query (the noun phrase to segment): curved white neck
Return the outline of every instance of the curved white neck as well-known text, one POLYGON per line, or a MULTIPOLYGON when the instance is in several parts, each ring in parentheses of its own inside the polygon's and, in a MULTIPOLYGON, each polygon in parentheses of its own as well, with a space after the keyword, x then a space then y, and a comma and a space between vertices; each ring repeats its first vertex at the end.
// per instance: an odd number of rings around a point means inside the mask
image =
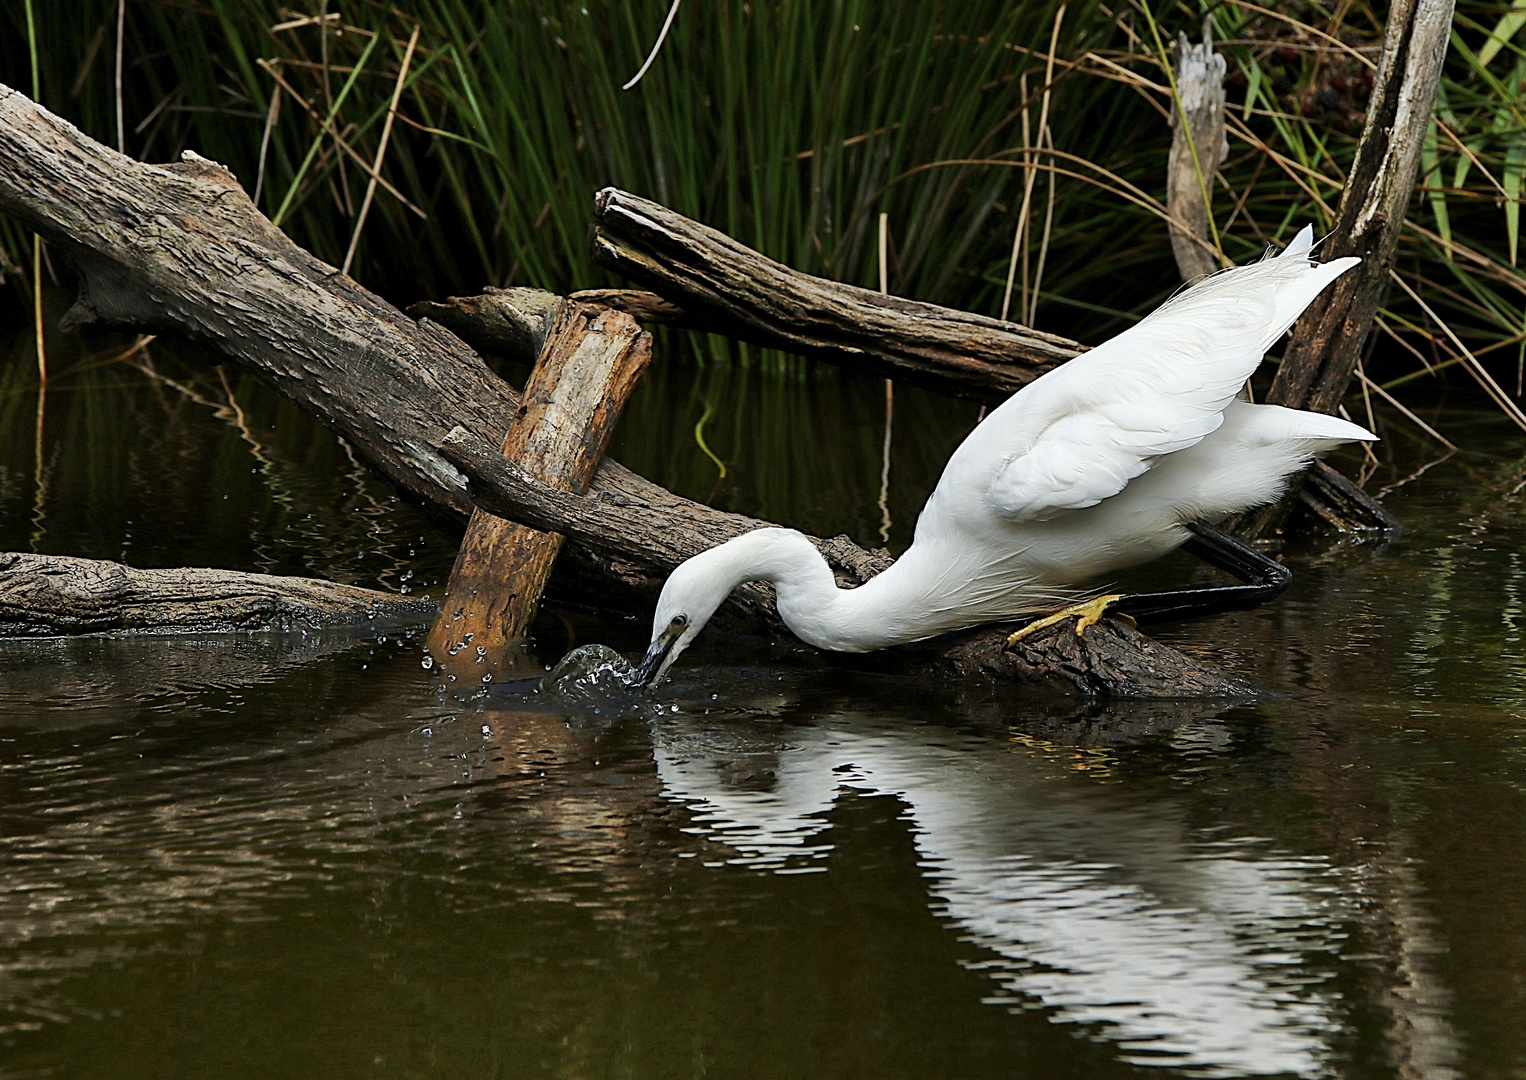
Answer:
POLYGON ((893 565, 858 588, 840 589, 825 558, 805 536, 792 530, 767 528, 742 535, 695 558, 713 563, 708 569, 727 592, 746 581, 765 580, 775 585, 779 615, 792 632, 809 644, 834 651, 861 652, 918 640, 980 621, 948 595, 949 566, 936 566, 915 546, 893 565))

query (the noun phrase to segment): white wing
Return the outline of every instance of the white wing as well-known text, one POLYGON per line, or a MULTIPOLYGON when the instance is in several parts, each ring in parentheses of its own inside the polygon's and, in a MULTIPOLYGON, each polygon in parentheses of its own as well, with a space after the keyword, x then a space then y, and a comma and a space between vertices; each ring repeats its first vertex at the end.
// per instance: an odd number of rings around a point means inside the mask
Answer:
POLYGON ((1161 457, 1195 445, 1221 425, 1224 411, 1269 349, 1326 285, 1360 261, 1352 257, 1314 265, 1308 257, 1313 232, 1306 227, 1280 256, 1215 274, 1179 294, 1138 324, 1095 349, 1051 371, 1014 396, 981 425, 982 444, 1000 433, 1008 458, 985 493, 989 505, 1012 521, 1042 521, 1065 511, 1092 506, 1117 493, 1161 457))

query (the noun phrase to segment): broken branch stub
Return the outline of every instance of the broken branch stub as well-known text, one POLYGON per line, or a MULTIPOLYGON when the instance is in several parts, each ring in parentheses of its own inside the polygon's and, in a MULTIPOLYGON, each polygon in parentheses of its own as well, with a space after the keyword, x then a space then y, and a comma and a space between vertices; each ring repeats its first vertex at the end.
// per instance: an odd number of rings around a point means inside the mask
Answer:
MULTIPOLYGON (((1321 258, 1360 256, 1362 263, 1342 276, 1310 304, 1293 329, 1267 399, 1273 404, 1334 413, 1346 393, 1388 284, 1399 236, 1412 194, 1451 31, 1454 0, 1395 0, 1389 10, 1382 54, 1355 159, 1343 191, 1333 233, 1321 244, 1321 258)), ((1264 536, 1281 530, 1295 500, 1287 497, 1281 502, 1246 515, 1237 529, 1244 536, 1264 536)), ((1385 529, 1393 521, 1366 495, 1348 506, 1343 518, 1355 529, 1385 529)))
POLYGON ((1167 183, 1167 208, 1172 220, 1169 226, 1173 252, 1182 281, 1189 281, 1220 269, 1209 230, 1212 192, 1218 169, 1229 154, 1224 115, 1225 99, 1223 84, 1226 68, 1225 58, 1213 51, 1211 20, 1204 20, 1204 42, 1192 46, 1184 32, 1179 35, 1172 59, 1178 98, 1171 112, 1173 138, 1168 160, 1167 183))

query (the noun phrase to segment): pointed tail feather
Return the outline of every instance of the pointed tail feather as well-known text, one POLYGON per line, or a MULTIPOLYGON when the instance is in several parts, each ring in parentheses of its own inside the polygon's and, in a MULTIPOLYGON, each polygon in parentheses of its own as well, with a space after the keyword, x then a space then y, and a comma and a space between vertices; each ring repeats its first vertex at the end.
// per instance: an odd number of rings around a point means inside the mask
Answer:
POLYGON ((1284 250, 1276 257, 1308 257, 1313 245, 1313 236, 1312 225, 1305 225, 1284 250))

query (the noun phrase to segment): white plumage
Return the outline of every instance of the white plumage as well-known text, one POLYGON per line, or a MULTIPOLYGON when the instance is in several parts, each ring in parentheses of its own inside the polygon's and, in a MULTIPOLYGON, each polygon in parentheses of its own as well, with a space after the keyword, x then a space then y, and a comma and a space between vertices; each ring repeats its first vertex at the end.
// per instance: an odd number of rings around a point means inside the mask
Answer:
POLYGON ((646 674, 655 678, 683 651, 733 588, 747 580, 768 580, 776 586, 780 617, 799 638, 824 649, 861 653, 985 622, 1034 615, 1077 598, 1081 582, 1165 555, 1187 540, 1186 522, 1219 520, 1278 498, 1289 478, 1319 453, 1344 442, 1376 439, 1360 426, 1332 416, 1249 403, 1238 397, 1246 381, 1270 348, 1321 290, 1360 260, 1345 258, 1318 265, 1309 258, 1313 232, 1306 227, 1281 255, 1220 272, 1184 290, 1131 329, 1036 379, 991 413, 954 452, 917 523, 913 544, 893 566, 855 590, 838 589, 825 560, 801 533, 771 527, 743 535, 686 561, 671 574, 657 606, 646 674))

